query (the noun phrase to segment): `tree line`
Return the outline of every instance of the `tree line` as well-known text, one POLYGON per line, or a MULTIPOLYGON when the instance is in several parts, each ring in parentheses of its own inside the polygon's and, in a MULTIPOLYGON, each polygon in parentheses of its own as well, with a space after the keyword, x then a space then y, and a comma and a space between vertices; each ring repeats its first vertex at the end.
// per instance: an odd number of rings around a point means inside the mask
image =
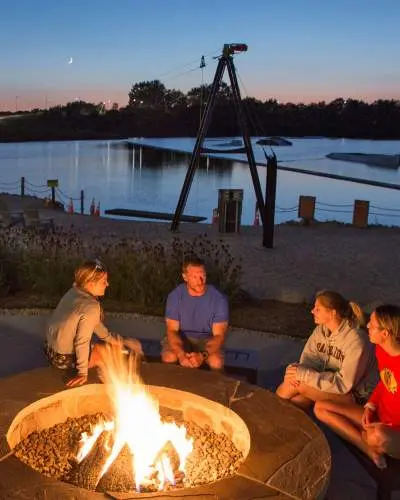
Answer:
MULTIPOLYGON (((62 106, 55 106, 47 110, 37 109, 23 113, 23 117, 11 120, 0 120, 0 140, 36 140, 100 138, 123 138, 135 136, 152 137, 166 137, 195 136, 211 90, 211 85, 197 86, 185 93, 177 89, 167 89, 159 79, 134 83, 129 92, 127 106, 120 108, 116 102, 107 110, 104 103, 95 104, 77 100, 62 106)), ((247 96, 242 102, 251 135, 309 136, 342 137, 376 139, 400 139, 400 101, 380 99, 370 103, 355 99, 338 98, 328 103, 324 101, 308 104, 280 103, 274 99, 261 100, 247 96)), ((208 136, 235 136, 240 134, 230 87, 223 82, 217 94, 208 136)))

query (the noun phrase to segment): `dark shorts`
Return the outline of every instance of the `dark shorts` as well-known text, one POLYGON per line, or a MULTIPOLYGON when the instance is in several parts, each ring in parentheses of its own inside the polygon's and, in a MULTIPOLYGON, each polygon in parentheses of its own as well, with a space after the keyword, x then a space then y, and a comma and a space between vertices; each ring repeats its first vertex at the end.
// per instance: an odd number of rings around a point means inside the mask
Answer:
POLYGON ((46 341, 43 346, 43 350, 45 355, 49 361, 51 365, 56 368, 65 370, 66 369, 72 369, 76 367, 76 358, 75 354, 61 354, 56 352, 49 346, 46 341))

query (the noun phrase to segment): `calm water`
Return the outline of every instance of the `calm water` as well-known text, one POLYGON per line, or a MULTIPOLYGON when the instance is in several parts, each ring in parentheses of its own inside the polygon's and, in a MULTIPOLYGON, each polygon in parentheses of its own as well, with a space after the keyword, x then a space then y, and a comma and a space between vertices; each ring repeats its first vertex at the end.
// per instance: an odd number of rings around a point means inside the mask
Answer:
MULTIPOLYGON (((133 155, 131 151, 118 146, 118 141, 69 141, 63 142, 47 142, 0 144, 0 191, 19 193, 19 177, 26 176, 28 193, 44 197, 49 190, 43 186, 47 179, 59 179, 60 198, 67 203, 69 195, 77 199, 82 188, 85 193, 87 211, 92 197, 101 202, 101 209, 126 208, 174 212, 189 161, 187 156, 143 150, 141 165, 139 150, 133 155)), ((400 225, 400 192, 393 190, 287 172, 278 171, 278 182, 276 223, 297 217, 298 195, 311 195, 317 197, 317 218, 321 220, 333 219, 345 222, 352 222, 352 205, 357 198, 370 201, 370 222, 392 225, 400 225)), ((400 141, 376 141, 314 138, 310 139, 291 139, 293 146, 273 148, 281 165, 387 182, 400 185, 400 169, 388 169, 326 159, 325 154, 332 152, 354 152, 400 154, 400 141)), ((231 161, 210 160, 209 166, 203 161, 194 178, 185 213, 211 218, 212 210, 217 204, 218 188, 244 188, 242 224, 253 224, 255 199, 248 165, 235 161, 240 156, 232 157, 231 161)), ((192 138, 151 140, 153 144, 170 146, 191 152, 194 142, 192 138)), ((266 171, 264 167, 258 167, 261 184, 264 191, 266 171)), ((255 145, 254 150, 257 161, 263 161, 263 150, 255 145)), ((207 141, 208 145, 224 143, 223 139, 207 141)), ((76 211, 79 205, 75 202, 76 211)))

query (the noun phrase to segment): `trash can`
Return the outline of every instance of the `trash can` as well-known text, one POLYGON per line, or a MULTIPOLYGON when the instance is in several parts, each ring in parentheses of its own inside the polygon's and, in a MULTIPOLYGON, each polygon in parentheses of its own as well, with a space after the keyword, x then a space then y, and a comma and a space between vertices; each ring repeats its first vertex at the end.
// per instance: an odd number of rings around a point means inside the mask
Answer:
POLYGON ((218 210, 219 218, 218 222, 219 226, 219 232, 224 233, 238 232, 240 228, 243 196, 243 189, 219 189, 218 204, 218 210))

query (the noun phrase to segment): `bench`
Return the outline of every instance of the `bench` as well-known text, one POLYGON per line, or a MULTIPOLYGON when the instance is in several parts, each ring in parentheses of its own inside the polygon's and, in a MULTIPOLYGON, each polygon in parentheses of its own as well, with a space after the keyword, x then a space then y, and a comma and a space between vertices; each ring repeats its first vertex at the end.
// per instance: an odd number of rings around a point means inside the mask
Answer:
MULTIPOLYGON (((251 350, 226 348, 224 352, 225 363, 224 370, 226 374, 253 384, 257 384, 257 369, 258 355, 257 351, 251 350)), ((144 354, 148 362, 161 362, 161 345, 158 339, 139 338, 138 339, 141 343, 144 354)), ((209 369, 207 365, 203 365, 200 369, 209 369)))

